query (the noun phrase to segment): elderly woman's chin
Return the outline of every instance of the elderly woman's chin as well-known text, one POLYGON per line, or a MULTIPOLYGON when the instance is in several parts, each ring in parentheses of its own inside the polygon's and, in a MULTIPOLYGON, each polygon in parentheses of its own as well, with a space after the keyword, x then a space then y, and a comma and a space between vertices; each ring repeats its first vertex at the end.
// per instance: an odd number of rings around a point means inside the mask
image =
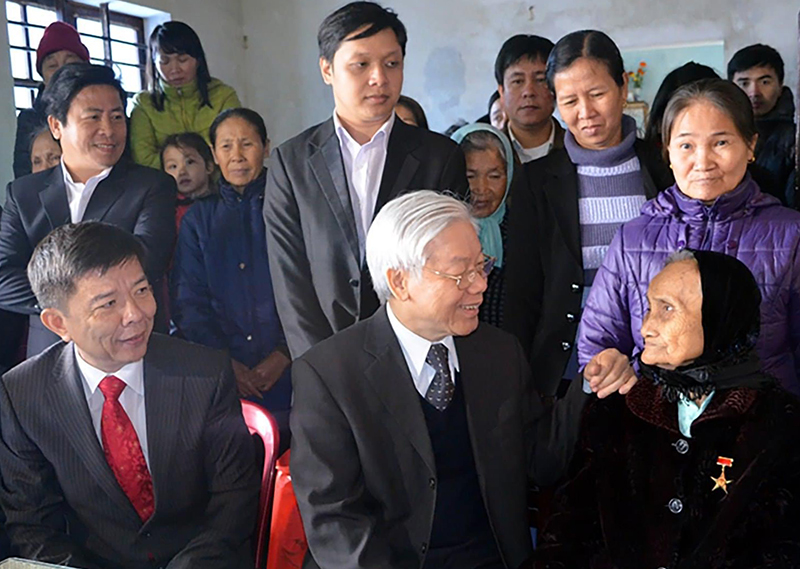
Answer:
POLYGON ((650 347, 645 346, 641 354, 640 358, 643 363, 648 365, 657 367, 668 370, 673 370, 682 365, 684 365, 684 362, 676 362, 675 359, 664 353, 664 350, 660 348, 650 347))

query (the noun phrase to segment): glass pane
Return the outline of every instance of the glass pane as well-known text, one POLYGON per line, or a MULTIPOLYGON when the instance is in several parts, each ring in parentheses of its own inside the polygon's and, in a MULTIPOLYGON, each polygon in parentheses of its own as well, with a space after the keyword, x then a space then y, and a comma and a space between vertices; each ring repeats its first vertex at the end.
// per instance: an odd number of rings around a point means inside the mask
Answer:
POLYGON ((116 24, 111 24, 110 29, 110 34, 112 39, 132 43, 138 43, 138 34, 136 29, 116 24))
POLYGON ((28 31, 29 45, 33 48, 37 48, 42 38, 44 33, 44 29, 40 28, 28 27, 28 31))
POLYGON ((41 81, 42 79, 41 75, 37 72, 36 67, 36 52, 29 52, 28 55, 30 59, 31 64, 31 68, 33 75, 33 80, 41 81))
POLYGON ((103 35, 101 22, 99 20, 95 20, 84 18, 77 18, 77 30, 82 34, 89 34, 99 36, 103 35))
POLYGON ((55 11, 28 5, 26 8, 28 23, 45 27, 57 20, 57 15, 55 11))
POLYGON ((6 9, 7 19, 10 21, 22 21, 22 8, 20 4, 14 2, 6 1, 6 9))
POLYGON ((18 49, 11 49, 10 52, 12 76, 18 79, 30 79, 28 67, 28 52, 18 49))
POLYGON ((14 24, 8 24, 8 28, 9 42, 11 46, 26 47, 26 39, 23 26, 14 24))
POLYGON ((140 65, 139 52, 137 47, 117 42, 112 42, 112 58, 115 62, 126 63, 136 65, 140 65))
POLYGON ((126 65, 115 65, 123 87, 128 93, 136 93, 142 90, 141 73, 140 68, 126 65))
POLYGON ((133 109, 133 96, 129 96, 127 101, 126 108, 126 116, 129 118, 133 109))
POLYGON ((32 89, 25 87, 19 87, 15 86, 14 91, 15 107, 22 109, 31 108, 33 104, 32 89))
POLYGON ((82 34, 81 39, 83 43, 89 51, 91 59, 104 59, 104 49, 103 40, 98 38, 94 38, 83 35, 82 34))

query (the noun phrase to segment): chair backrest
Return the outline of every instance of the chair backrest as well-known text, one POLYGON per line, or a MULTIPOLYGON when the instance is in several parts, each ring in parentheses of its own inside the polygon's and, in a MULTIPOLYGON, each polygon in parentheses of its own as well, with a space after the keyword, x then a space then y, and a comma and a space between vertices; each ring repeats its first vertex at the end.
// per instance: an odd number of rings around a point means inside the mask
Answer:
POLYGON ((272 499, 274 489, 277 455, 279 447, 279 431, 277 423, 270 413, 258 405, 246 400, 241 400, 243 416, 251 435, 257 436, 263 444, 264 454, 261 489, 259 500, 258 517, 255 535, 255 569, 262 569, 266 563, 266 553, 268 549, 268 541, 272 499))

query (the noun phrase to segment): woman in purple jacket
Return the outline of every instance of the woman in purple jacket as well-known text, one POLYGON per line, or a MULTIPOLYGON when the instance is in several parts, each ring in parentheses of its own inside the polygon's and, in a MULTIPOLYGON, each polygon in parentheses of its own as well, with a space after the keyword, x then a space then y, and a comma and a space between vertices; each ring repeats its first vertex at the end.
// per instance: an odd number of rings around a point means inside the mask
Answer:
MULTIPOLYGON (((675 185, 645 204, 640 217, 623 225, 617 233, 597 274, 580 325, 578 345, 579 364, 584 367, 594 356, 603 351, 617 359, 628 358, 644 347, 640 330, 645 313, 649 310, 645 294, 648 282, 656 275, 670 253, 685 247, 734 255, 754 273, 763 297, 761 308, 762 331, 756 348, 766 372, 776 377, 787 390, 800 394, 798 371, 800 367, 800 213, 781 206, 779 200, 762 192, 747 171, 748 163, 753 162, 757 133, 751 106, 745 94, 731 82, 711 79, 696 82, 679 89, 668 104, 663 121, 663 141, 676 181, 675 185)), ((636 380, 632 372, 618 380, 629 385, 636 380)))

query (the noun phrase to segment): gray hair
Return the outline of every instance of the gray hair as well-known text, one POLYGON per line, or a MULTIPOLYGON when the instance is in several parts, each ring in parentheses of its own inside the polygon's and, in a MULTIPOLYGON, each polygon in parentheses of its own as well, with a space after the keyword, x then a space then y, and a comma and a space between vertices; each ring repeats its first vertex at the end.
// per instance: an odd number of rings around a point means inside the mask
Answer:
POLYGON ((130 260, 137 259, 141 265, 145 267, 145 249, 136 237, 119 227, 99 222, 83 222, 85 223, 63 225, 55 229, 36 246, 27 268, 28 279, 41 309, 54 308, 65 310, 66 303, 75 291, 77 280, 91 272, 96 271, 103 275, 108 269, 121 265, 130 260))
POLYGON ((374 289, 381 302, 385 303, 392 295, 386 276, 389 269, 409 271, 417 277, 421 274, 422 268, 431 256, 431 252, 427 246, 436 236, 453 223, 464 221, 471 223, 477 229, 477 223, 471 215, 467 204, 453 197, 428 190, 421 190, 408 193, 393 200, 383 207, 376 216, 369 230, 366 240, 366 258, 374 289))
POLYGON ((686 249, 679 249, 669 255, 665 263, 665 267, 671 264, 683 261, 691 260, 696 262, 697 260, 692 250, 686 249))

